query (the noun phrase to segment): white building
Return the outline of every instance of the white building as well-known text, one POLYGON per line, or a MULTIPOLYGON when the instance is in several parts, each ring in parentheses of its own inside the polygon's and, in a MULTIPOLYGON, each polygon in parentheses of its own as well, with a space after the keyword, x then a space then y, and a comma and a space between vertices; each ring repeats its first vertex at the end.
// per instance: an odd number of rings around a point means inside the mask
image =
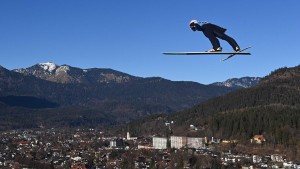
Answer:
POLYGON ((282 156, 277 154, 273 154, 272 156, 271 154, 271 160, 274 162, 283 162, 284 161, 282 156))
POLYGON ((153 137, 153 148, 156 149, 167 149, 167 138, 161 137, 153 137))
POLYGON ((186 146, 187 142, 187 138, 186 137, 178 136, 172 136, 170 137, 171 143, 171 148, 174 148, 179 149, 185 146, 186 146))
POLYGON ((253 163, 258 163, 262 162, 262 157, 257 155, 253 155, 253 163))
POLYGON ((116 147, 116 141, 115 140, 111 140, 110 142, 110 146, 111 148, 116 147))
POLYGON ((129 140, 137 140, 137 137, 131 137, 129 132, 127 132, 126 139, 129 140))
POLYGON ((204 143, 203 145, 204 140, 203 138, 191 137, 187 137, 187 144, 188 148, 199 148, 203 147, 204 143))
POLYGON ((211 142, 211 143, 215 143, 219 144, 221 141, 222 140, 212 137, 211 142))
POLYGON ((123 139, 113 139, 115 140, 110 140, 110 148, 118 148, 126 146, 125 145, 123 139))
POLYGON ((154 148, 150 145, 146 144, 139 144, 138 147, 138 149, 152 149, 154 148))

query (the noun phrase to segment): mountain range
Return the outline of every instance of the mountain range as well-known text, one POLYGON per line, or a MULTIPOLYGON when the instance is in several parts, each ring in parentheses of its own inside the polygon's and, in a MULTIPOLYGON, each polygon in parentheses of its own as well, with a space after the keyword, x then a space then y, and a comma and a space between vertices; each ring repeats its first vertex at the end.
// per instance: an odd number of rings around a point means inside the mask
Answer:
MULTIPOLYGON (((138 77, 110 69, 103 69, 97 68, 83 69, 74 67, 67 65, 57 65, 48 61, 47 63, 40 63, 27 68, 8 70, 0 65, 0 118, 6 122, 0 125, 0 129, 44 126, 89 126, 110 125, 123 123, 149 115, 160 113, 173 113, 177 111, 183 110, 211 98, 222 95, 237 90, 237 84, 230 88, 219 83, 217 84, 204 85, 196 82, 176 81, 172 81, 159 77, 152 77, 146 78, 138 77), (29 117, 25 120, 23 117, 29 117)), ((260 79, 251 77, 248 81, 235 79, 235 83, 243 83, 243 87, 248 87, 256 83, 260 79)))

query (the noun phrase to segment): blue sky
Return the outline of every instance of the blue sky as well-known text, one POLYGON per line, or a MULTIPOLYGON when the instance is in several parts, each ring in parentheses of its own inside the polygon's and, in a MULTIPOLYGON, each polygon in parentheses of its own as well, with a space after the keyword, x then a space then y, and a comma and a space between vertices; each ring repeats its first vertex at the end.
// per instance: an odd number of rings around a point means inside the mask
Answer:
MULTIPOLYGON (((283 1, 279 0, 272 1, 250 0, 207 1, 191 0, 185 1, 181 0, 153 0, 149 1, 135 0, 55 0, 0 0, 0 65, 9 69, 24 68, 38 63, 51 61, 59 65, 65 64, 82 68, 110 68, 140 77, 150 77, 157 76, 176 81, 193 81, 206 84, 225 80, 229 78, 249 76, 258 76, 262 77, 279 68, 296 66, 300 64, 300 29, 299 14, 300 1, 294 0, 283 1), (191 19, 204 20, 227 28, 227 34, 233 37, 242 48, 251 45, 251 56, 237 56, 225 62, 219 61, 226 56, 172 56, 162 55, 161 52, 178 51, 204 51, 210 49, 211 45, 201 32, 193 32, 189 30, 188 24, 191 19)), ((220 41, 224 51, 232 51, 226 41, 220 41)))

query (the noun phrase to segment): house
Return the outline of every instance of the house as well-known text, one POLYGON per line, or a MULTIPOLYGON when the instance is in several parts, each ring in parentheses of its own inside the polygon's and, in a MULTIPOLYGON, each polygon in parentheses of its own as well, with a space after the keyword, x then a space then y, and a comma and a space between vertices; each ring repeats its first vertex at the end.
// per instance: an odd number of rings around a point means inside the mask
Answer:
POLYGON ((153 148, 150 144, 144 143, 146 144, 138 144, 138 149, 153 149, 153 148))
POLYGON ((253 166, 251 165, 249 166, 243 166, 240 168, 245 169, 253 169, 253 166))
POLYGON ((292 162, 284 162, 283 165, 284 168, 292 168, 293 164, 292 162))
POLYGON ((187 144, 188 148, 200 148, 204 147, 204 146, 203 142, 204 144, 204 139, 202 138, 192 137, 188 137, 187 140, 187 144))
POLYGON ((274 162, 284 162, 283 156, 282 155, 274 154, 272 155, 271 156, 271 160, 274 162))
POLYGON ((266 141, 263 135, 256 135, 252 138, 254 139, 251 139, 251 143, 253 143, 253 142, 257 144, 261 144, 266 141))
POLYGON ((199 129, 193 125, 192 126, 191 124, 189 129, 192 131, 197 131, 199 129))
POLYGON ((235 144, 238 143, 238 140, 222 140, 222 143, 226 144, 235 143, 235 144))
POLYGON ((262 162, 262 157, 257 155, 253 155, 252 157, 253 159, 253 163, 258 163, 262 162))

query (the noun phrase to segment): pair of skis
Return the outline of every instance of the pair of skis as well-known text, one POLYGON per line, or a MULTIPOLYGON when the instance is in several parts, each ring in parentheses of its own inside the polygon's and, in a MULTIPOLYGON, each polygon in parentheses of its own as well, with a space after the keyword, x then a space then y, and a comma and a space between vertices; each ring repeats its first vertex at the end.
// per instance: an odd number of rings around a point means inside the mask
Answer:
POLYGON ((243 49, 238 52, 163 52, 163 54, 168 55, 229 55, 229 56, 221 60, 221 61, 225 61, 236 55, 251 55, 251 53, 247 52, 243 52, 246 50, 252 47, 250 46, 248 47, 243 49))

